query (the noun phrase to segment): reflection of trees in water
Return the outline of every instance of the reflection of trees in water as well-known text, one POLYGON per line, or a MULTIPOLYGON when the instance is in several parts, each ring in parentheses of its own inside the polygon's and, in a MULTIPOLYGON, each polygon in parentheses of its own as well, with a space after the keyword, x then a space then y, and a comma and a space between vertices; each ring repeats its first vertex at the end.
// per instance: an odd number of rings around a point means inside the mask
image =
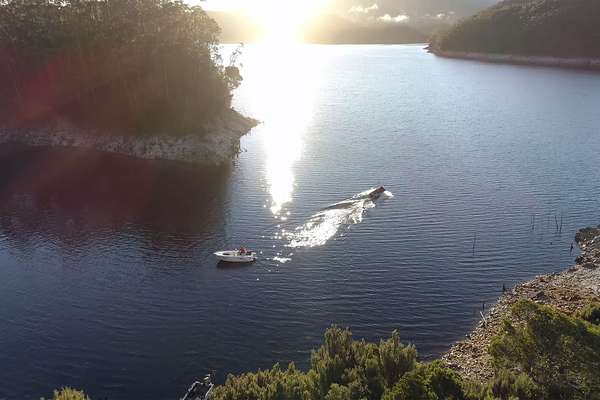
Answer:
POLYGON ((223 205, 226 199, 227 169, 208 169, 202 166, 141 160, 83 150, 43 150, 0 145, 0 231, 15 248, 26 250, 40 242, 52 243, 74 249, 114 234, 125 234, 146 240, 148 248, 185 250, 207 238, 223 224, 223 205))

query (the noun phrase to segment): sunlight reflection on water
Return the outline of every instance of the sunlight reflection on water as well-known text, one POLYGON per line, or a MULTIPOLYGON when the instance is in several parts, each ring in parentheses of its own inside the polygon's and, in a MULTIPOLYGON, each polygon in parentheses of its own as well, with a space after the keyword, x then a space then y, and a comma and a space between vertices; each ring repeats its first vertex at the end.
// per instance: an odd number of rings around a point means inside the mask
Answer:
POLYGON ((306 48, 299 45, 279 46, 264 44, 256 47, 244 61, 248 67, 243 69, 244 76, 249 77, 244 82, 242 95, 250 100, 249 112, 255 117, 262 121, 260 130, 266 158, 265 169, 265 176, 271 200, 268 206, 275 217, 285 220, 290 213, 284 210, 284 206, 292 201, 295 183, 294 166, 303 153, 303 137, 311 122, 316 92, 319 83, 321 64, 313 58, 307 57, 306 48), (304 79, 296 79, 300 75, 304 79))

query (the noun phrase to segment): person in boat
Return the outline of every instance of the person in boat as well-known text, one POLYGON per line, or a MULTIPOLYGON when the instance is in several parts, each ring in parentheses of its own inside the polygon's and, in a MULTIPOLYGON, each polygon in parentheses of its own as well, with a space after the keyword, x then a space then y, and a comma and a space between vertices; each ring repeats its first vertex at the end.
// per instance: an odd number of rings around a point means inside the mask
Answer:
POLYGON ((245 255, 247 252, 246 248, 242 246, 239 251, 240 255, 245 255))

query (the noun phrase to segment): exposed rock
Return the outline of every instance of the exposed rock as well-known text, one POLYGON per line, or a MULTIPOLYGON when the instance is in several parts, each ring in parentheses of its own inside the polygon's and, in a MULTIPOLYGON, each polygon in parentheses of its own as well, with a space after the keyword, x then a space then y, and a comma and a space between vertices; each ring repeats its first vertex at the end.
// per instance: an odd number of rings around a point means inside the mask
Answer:
POLYGON ((586 228, 579 231, 576 236, 576 240, 583 253, 578 259, 578 264, 561 273, 541 276, 517 286, 510 292, 504 293, 499 299, 497 303, 477 325, 467 339, 454 344, 442 358, 447 363, 449 367, 457 371, 466 378, 481 382, 486 381, 492 377, 494 372, 491 363, 491 358, 487 351, 492 338, 501 330, 503 320, 510 317, 510 310, 513 304, 522 299, 528 299, 540 304, 551 305, 570 315, 593 301, 600 301, 600 268, 596 267, 600 264, 600 226, 595 228, 586 228))
POLYGON ((486 62, 497 63, 531 65, 581 69, 600 70, 600 59, 590 58, 564 58, 558 57, 536 56, 513 55, 507 54, 483 53, 473 52, 445 51, 434 49, 428 46, 428 50, 438 56, 448 58, 466 59, 486 62))
POLYGON ((234 110, 229 110, 216 118, 213 123, 205 127, 207 134, 201 135, 172 136, 166 135, 144 136, 133 137, 129 135, 111 134, 91 129, 85 130, 69 127, 54 126, 50 127, 33 129, 0 129, 0 143, 18 143, 31 146, 70 147, 91 148, 102 151, 127 155, 147 159, 157 159, 193 162, 218 165, 228 162, 233 157, 239 153, 239 139, 259 123, 256 120, 243 116, 234 110))

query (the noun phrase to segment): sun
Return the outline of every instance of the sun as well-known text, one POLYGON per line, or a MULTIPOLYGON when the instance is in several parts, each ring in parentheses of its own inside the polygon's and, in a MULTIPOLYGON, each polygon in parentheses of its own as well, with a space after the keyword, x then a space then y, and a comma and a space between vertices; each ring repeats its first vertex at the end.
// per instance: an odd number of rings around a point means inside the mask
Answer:
POLYGON ((312 18, 324 12, 328 5, 328 1, 324 0, 290 0, 286 1, 276 0, 254 0, 256 1, 246 2, 243 6, 243 12, 258 23, 263 32, 263 40, 269 42, 282 42, 295 41, 299 40, 304 25, 312 18))
POLYGON ((268 42, 283 42, 298 41, 302 35, 302 30, 310 19, 326 12, 332 7, 333 0, 183 0, 191 4, 202 6, 205 10, 233 12, 240 13, 254 22, 259 28, 262 34, 262 40, 268 42))

